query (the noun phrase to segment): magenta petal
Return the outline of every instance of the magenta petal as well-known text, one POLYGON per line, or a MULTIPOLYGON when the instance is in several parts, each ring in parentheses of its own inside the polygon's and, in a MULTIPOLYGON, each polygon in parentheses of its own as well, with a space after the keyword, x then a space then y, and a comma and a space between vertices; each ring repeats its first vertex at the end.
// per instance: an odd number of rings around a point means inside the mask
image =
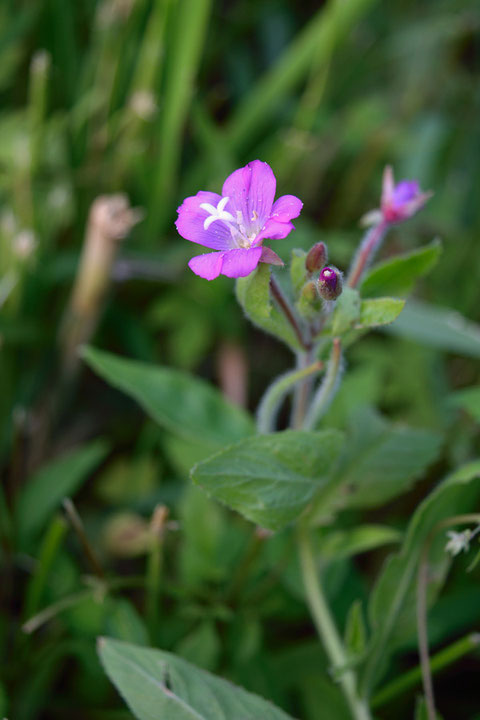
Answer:
POLYGON ((287 222, 292 219, 298 217, 301 211, 303 204, 301 200, 295 196, 291 195, 283 195, 274 204, 272 209, 271 218, 275 219, 281 222, 287 222))
POLYGON ((204 279, 211 280, 217 278, 222 270, 223 259, 227 253, 221 252, 216 252, 199 255, 194 257, 189 261, 188 265, 193 272, 204 279))
POLYGON ((262 230, 256 237, 254 241, 255 245, 257 245, 263 241, 263 239, 282 239, 288 236, 291 231, 295 229, 291 222, 280 222, 274 219, 268 219, 262 230))
POLYGON ((244 277, 250 274, 257 266, 262 252, 262 247, 257 248, 237 249, 231 250, 223 254, 223 263, 221 271, 222 274, 232 278, 244 277))
POLYGON ((256 229, 262 226, 271 213, 276 187, 276 179, 270 166, 266 163, 259 160, 254 160, 244 167, 232 173, 226 180, 223 186, 222 195, 230 198, 229 208, 230 212, 241 212, 243 221, 248 235, 252 228, 256 229))
POLYGON ((200 191, 197 195, 186 198, 182 204, 178 209, 178 217, 175 224, 180 235, 186 239, 212 249, 219 250, 229 250, 232 246, 232 237, 228 226, 223 222, 218 220, 211 223, 207 230, 204 229, 204 222, 210 213, 199 206, 203 203, 208 203, 216 207, 221 199, 221 196, 215 193, 200 191))

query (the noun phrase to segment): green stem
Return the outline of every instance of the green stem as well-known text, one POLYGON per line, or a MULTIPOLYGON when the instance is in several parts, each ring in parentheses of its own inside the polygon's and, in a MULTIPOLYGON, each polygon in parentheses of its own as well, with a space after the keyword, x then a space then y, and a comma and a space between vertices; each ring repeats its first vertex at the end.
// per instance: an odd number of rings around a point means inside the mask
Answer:
MULTIPOLYGON (((432 672, 437 672, 450 665, 470 652, 480 646, 480 633, 473 633, 466 636, 435 654, 431 659, 430 664, 430 668, 432 672)), ((390 683, 376 693, 370 703, 373 710, 389 702, 399 695, 422 682, 422 671, 419 665, 390 683)))
POLYGON ((310 345, 305 341, 304 336, 299 323, 288 301, 282 291, 273 274, 270 277, 270 288, 272 295, 294 331, 301 346, 306 350, 310 350, 310 345))
POLYGON ((257 414, 257 426, 258 432, 263 434, 275 431, 275 422, 279 408, 285 397, 292 388, 300 382, 320 371, 324 365, 318 361, 305 368, 291 371, 281 376, 272 383, 265 393, 260 403, 257 414))
POLYGON ((161 585, 161 580, 163 561, 163 549, 164 543, 165 527, 168 516, 168 509, 164 506, 160 505, 155 508, 152 518, 150 527, 151 537, 151 541, 150 552, 147 560, 146 581, 146 612, 151 635, 153 641, 158 627, 160 605, 161 585))
POLYGON ((337 389, 340 376, 342 363, 341 362, 342 355, 341 348, 341 342, 339 338, 334 338, 332 350, 325 376, 313 399, 303 424, 304 429, 315 429, 316 425, 327 409, 334 396, 337 389))
POLYGON ((364 700, 358 695, 356 677, 353 671, 348 669, 348 658, 330 612, 318 577, 313 550, 308 532, 305 528, 299 528, 298 545, 303 581, 311 614, 317 630, 342 689, 351 711, 354 720, 370 720, 371 716, 364 700))
POLYGON ((425 541, 419 562, 417 580, 417 598, 416 603, 417 625, 418 643, 422 680, 426 703, 428 720, 436 720, 435 702, 428 644, 427 611, 427 594, 429 574, 428 560, 432 544, 438 532, 453 525, 475 523, 480 522, 480 515, 472 513, 450 517, 439 522, 432 530, 425 541))

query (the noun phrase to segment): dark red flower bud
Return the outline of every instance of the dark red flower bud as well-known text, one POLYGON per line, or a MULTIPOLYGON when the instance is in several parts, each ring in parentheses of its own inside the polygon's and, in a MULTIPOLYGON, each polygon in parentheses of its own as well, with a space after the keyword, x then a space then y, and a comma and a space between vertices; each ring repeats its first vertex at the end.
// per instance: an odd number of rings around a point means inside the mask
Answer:
POLYGON ((319 270, 327 263, 328 259, 327 246, 322 242, 318 242, 311 248, 306 257, 305 266, 308 272, 313 273, 319 270))
POLYGON ((341 293, 343 288, 342 273, 336 268, 332 266, 328 266, 321 269, 318 279, 317 284, 319 295, 325 300, 336 300, 341 293))

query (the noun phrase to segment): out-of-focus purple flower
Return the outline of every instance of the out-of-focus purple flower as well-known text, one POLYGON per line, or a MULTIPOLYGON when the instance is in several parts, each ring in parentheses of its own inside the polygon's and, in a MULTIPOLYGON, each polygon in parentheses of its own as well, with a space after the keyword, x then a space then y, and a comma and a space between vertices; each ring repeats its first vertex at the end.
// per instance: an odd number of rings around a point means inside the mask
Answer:
POLYGON ((381 203, 381 212, 383 220, 390 224, 398 223, 408 219, 418 212, 432 195, 432 192, 420 192, 419 183, 415 180, 403 180, 395 184, 392 168, 388 166, 384 170, 381 203))
POLYGON ((292 195, 284 195, 274 202, 276 180, 272 170, 267 163, 256 160, 231 173, 223 185, 222 194, 202 191, 186 199, 178 209, 178 217, 175 224, 180 235, 186 239, 217 251, 195 256, 188 263, 193 272, 210 281, 221 274, 234 278, 247 276, 262 262, 282 265, 282 261, 269 247, 261 247, 264 239, 283 239, 294 229, 291 220, 299 215, 303 204, 298 198, 292 195))

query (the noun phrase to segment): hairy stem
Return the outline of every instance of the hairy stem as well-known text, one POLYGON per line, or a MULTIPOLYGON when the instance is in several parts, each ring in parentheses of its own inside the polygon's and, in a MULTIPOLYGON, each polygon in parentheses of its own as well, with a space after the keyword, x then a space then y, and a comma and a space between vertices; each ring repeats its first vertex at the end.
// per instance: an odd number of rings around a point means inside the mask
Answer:
POLYGON ((257 413, 257 426, 258 432, 263 434, 275 431, 275 423, 278 412, 282 402, 289 391, 300 382, 305 380, 321 370, 324 364, 318 361, 306 367, 291 371, 281 376, 272 383, 265 393, 260 403, 257 413))
POLYGON ((298 321, 293 312, 288 301, 285 297, 277 281, 273 275, 270 276, 270 289, 275 300, 293 329, 301 346, 307 350, 310 346, 306 341, 298 321))
POLYGON ((381 221, 380 223, 369 230, 362 241, 353 261, 347 280, 347 286, 355 288, 361 279, 366 269, 372 260, 380 245, 386 233, 388 226, 385 221, 381 221))
POLYGON ((320 419, 327 409, 335 394, 340 376, 342 365, 342 361, 341 342, 339 338, 334 338, 332 350, 325 376, 313 399, 303 424, 304 429, 314 429, 320 419))
POLYGON ((354 672, 348 669, 348 658, 327 604, 319 579, 315 563, 314 555, 308 531, 304 528, 299 528, 298 545, 303 581, 311 614, 317 630, 340 684, 351 711, 354 720, 370 720, 370 713, 364 700, 358 696, 356 678, 354 672))

